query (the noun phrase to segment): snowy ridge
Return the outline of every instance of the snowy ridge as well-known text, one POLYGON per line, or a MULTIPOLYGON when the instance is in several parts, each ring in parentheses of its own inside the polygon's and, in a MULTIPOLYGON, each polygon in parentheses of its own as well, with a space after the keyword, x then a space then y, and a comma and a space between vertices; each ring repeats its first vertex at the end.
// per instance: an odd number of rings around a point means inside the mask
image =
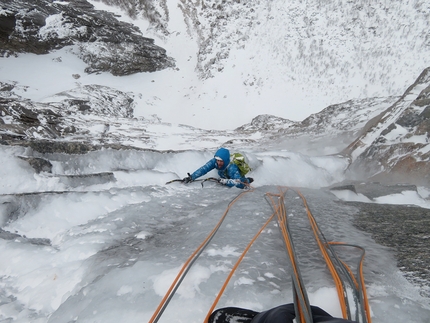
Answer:
POLYGON ((301 122, 297 122, 288 127, 279 130, 277 134, 270 135, 270 142, 266 143, 272 146, 274 141, 277 147, 281 147, 311 155, 323 155, 340 153, 365 131, 365 127, 368 121, 374 117, 379 115, 388 109, 397 99, 396 97, 391 97, 387 98, 371 98, 360 100, 352 100, 327 107, 320 112, 312 115, 301 122))
MULTIPOLYGON (((368 148, 381 134, 385 130, 392 124, 396 122, 405 111, 406 109, 410 108, 413 103, 418 98, 422 91, 428 87, 430 80, 428 79, 429 69, 426 69, 413 85, 411 85, 401 98, 394 104, 390 108, 386 110, 375 119, 371 118, 369 119, 373 119, 366 131, 357 141, 358 149, 353 149, 353 153, 351 155, 354 160, 368 148)), ((417 114, 421 114, 426 106, 420 107, 414 105, 411 107, 417 109, 417 114)), ((398 137, 397 142, 403 139, 398 137)))
POLYGON ((406 181, 427 182, 428 178, 427 174, 429 165, 429 133, 428 116, 429 107, 428 103, 430 84, 430 69, 425 69, 416 82, 408 88, 404 95, 392 106, 375 118, 368 122, 364 134, 355 140, 346 150, 351 156, 356 168, 362 168, 370 175, 381 175, 393 173, 396 181, 406 181))

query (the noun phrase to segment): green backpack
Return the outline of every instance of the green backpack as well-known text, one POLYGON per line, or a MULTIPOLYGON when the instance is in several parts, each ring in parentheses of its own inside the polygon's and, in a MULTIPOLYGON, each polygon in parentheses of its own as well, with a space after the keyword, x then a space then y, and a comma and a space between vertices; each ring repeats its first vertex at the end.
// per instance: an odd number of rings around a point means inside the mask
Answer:
POLYGON ((246 157, 239 153, 234 153, 230 155, 231 160, 230 163, 237 165, 239 169, 241 176, 243 177, 249 172, 252 170, 251 168, 247 163, 245 159, 245 158, 246 157))

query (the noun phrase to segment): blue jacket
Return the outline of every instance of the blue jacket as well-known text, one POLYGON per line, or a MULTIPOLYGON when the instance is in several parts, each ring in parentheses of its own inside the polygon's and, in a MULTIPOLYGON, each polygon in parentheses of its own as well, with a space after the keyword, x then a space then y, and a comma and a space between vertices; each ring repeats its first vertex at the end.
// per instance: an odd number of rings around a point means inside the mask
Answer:
POLYGON ((242 189, 246 186, 243 184, 249 182, 247 178, 241 176, 238 166, 234 164, 230 164, 230 154, 228 150, 224 148, 220 148, 216 153, 214 157, 201 167, 193 173, 191 175, 192 179, 194 180, 204 175, 210 171, 214 169, 218 169, 218 174, 221 178, 228 179, 226 186, 231 187, 235 186, 242 189), (217 167, 218 165, 216 161, 215 157, 220 157, 224 162, 223 168, 219 169, 217 167))

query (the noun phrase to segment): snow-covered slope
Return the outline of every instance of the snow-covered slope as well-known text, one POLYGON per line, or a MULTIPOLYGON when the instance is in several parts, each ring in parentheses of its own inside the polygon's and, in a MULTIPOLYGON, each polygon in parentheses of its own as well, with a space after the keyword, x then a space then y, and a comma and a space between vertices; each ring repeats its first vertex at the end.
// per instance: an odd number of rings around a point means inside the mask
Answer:
MULTIPOLYGON (((310 1, 229 1, 222 3, 218 1, 166 1, 150 0, 139 2, 113 1, 109 4, 122 3, 135 19, 99 1, 90 1, 99 9, 117 11, 117 18, 138 26, 145 37, 154 38, 157 45, 166 49, 168 56, 174 58, 176 67, 152 74, 137 74, 119 78, 104 73, 87 75, 86 65, 67 56, 86 48, 90 51, 92 43, 79 43, 46 56, 46 61, 32 55, 20 55, 20 59, 0 58, 2 81, 14 81, 31 89, 22 93, 25 98, 40 101, 55 94, 75 87, 75 82, 84 85, 99 84, 135 94, 135 116, 146 117, 155 114, 164 122, 185 124, 206 129, 232 129, 247 123, 260 114, 269 114, 295 121, 300 121, 332 104, 371 97, 396 96, 403 92, 429 64, 428 60, 430 48, 426 32, 429 28, 428 1, 402 1, 391 3, 386 1, 354 2, 344 0, 334 2, 310 1), (45 72, 55 69, 55 74, 45 72), (60 88, 59 79, 64 79, 60 88)), ((58 21, 58 29, 67 27, 67 21, 58 21)), ((95 57, 104 53, 101 47, 95 57)), ((70 5, 66 2, 57 2, 63 6, 70 5)))
MULTIPOLYGON (((262 109, 267 113, 298 121, 330 105, 351 99, 397 95, 403 92, 429 64, 429 4, 425 1, 399 1, 394 3, 385 1, 282 1, 198 1, 167 2, 170 16, 177 15, 178 7, 184 15, 188 33, 197 44, 196 69, 204 80, 201 85, 190 91, 189 96, 200 100, 203 107, 210 103, 201 96, 203 91, 220 106, 225 105, 234 110, 252 117, 261 113, 262 109), (232 84, 237 84, 234 93, 228 90, 232 84)), ((169 43, 175 36, 178 25, 171 25, 167 18, 165 22, 172 34, 164 42, 169 51, 169 43)))

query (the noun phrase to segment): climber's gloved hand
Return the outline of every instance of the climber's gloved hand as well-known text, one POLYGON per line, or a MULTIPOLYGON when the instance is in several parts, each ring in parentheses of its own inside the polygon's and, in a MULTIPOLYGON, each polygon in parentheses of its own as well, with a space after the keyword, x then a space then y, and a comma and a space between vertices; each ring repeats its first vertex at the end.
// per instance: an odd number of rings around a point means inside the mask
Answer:
POLYGON ((191 173, 186 173, 189 175, 182 180, 184 184, 185 183, 186 184, 192 182, 193 180, 191 175, 189 174, 191 173))
POLYGON ((249 177, 247 179, 249 184, 250 184, 255 180, 253 178, 249 177))
POLYGON ((225 185, 228 183, 228 179, 221 178, 220 180, 219 178, 219 183, 225 185))

